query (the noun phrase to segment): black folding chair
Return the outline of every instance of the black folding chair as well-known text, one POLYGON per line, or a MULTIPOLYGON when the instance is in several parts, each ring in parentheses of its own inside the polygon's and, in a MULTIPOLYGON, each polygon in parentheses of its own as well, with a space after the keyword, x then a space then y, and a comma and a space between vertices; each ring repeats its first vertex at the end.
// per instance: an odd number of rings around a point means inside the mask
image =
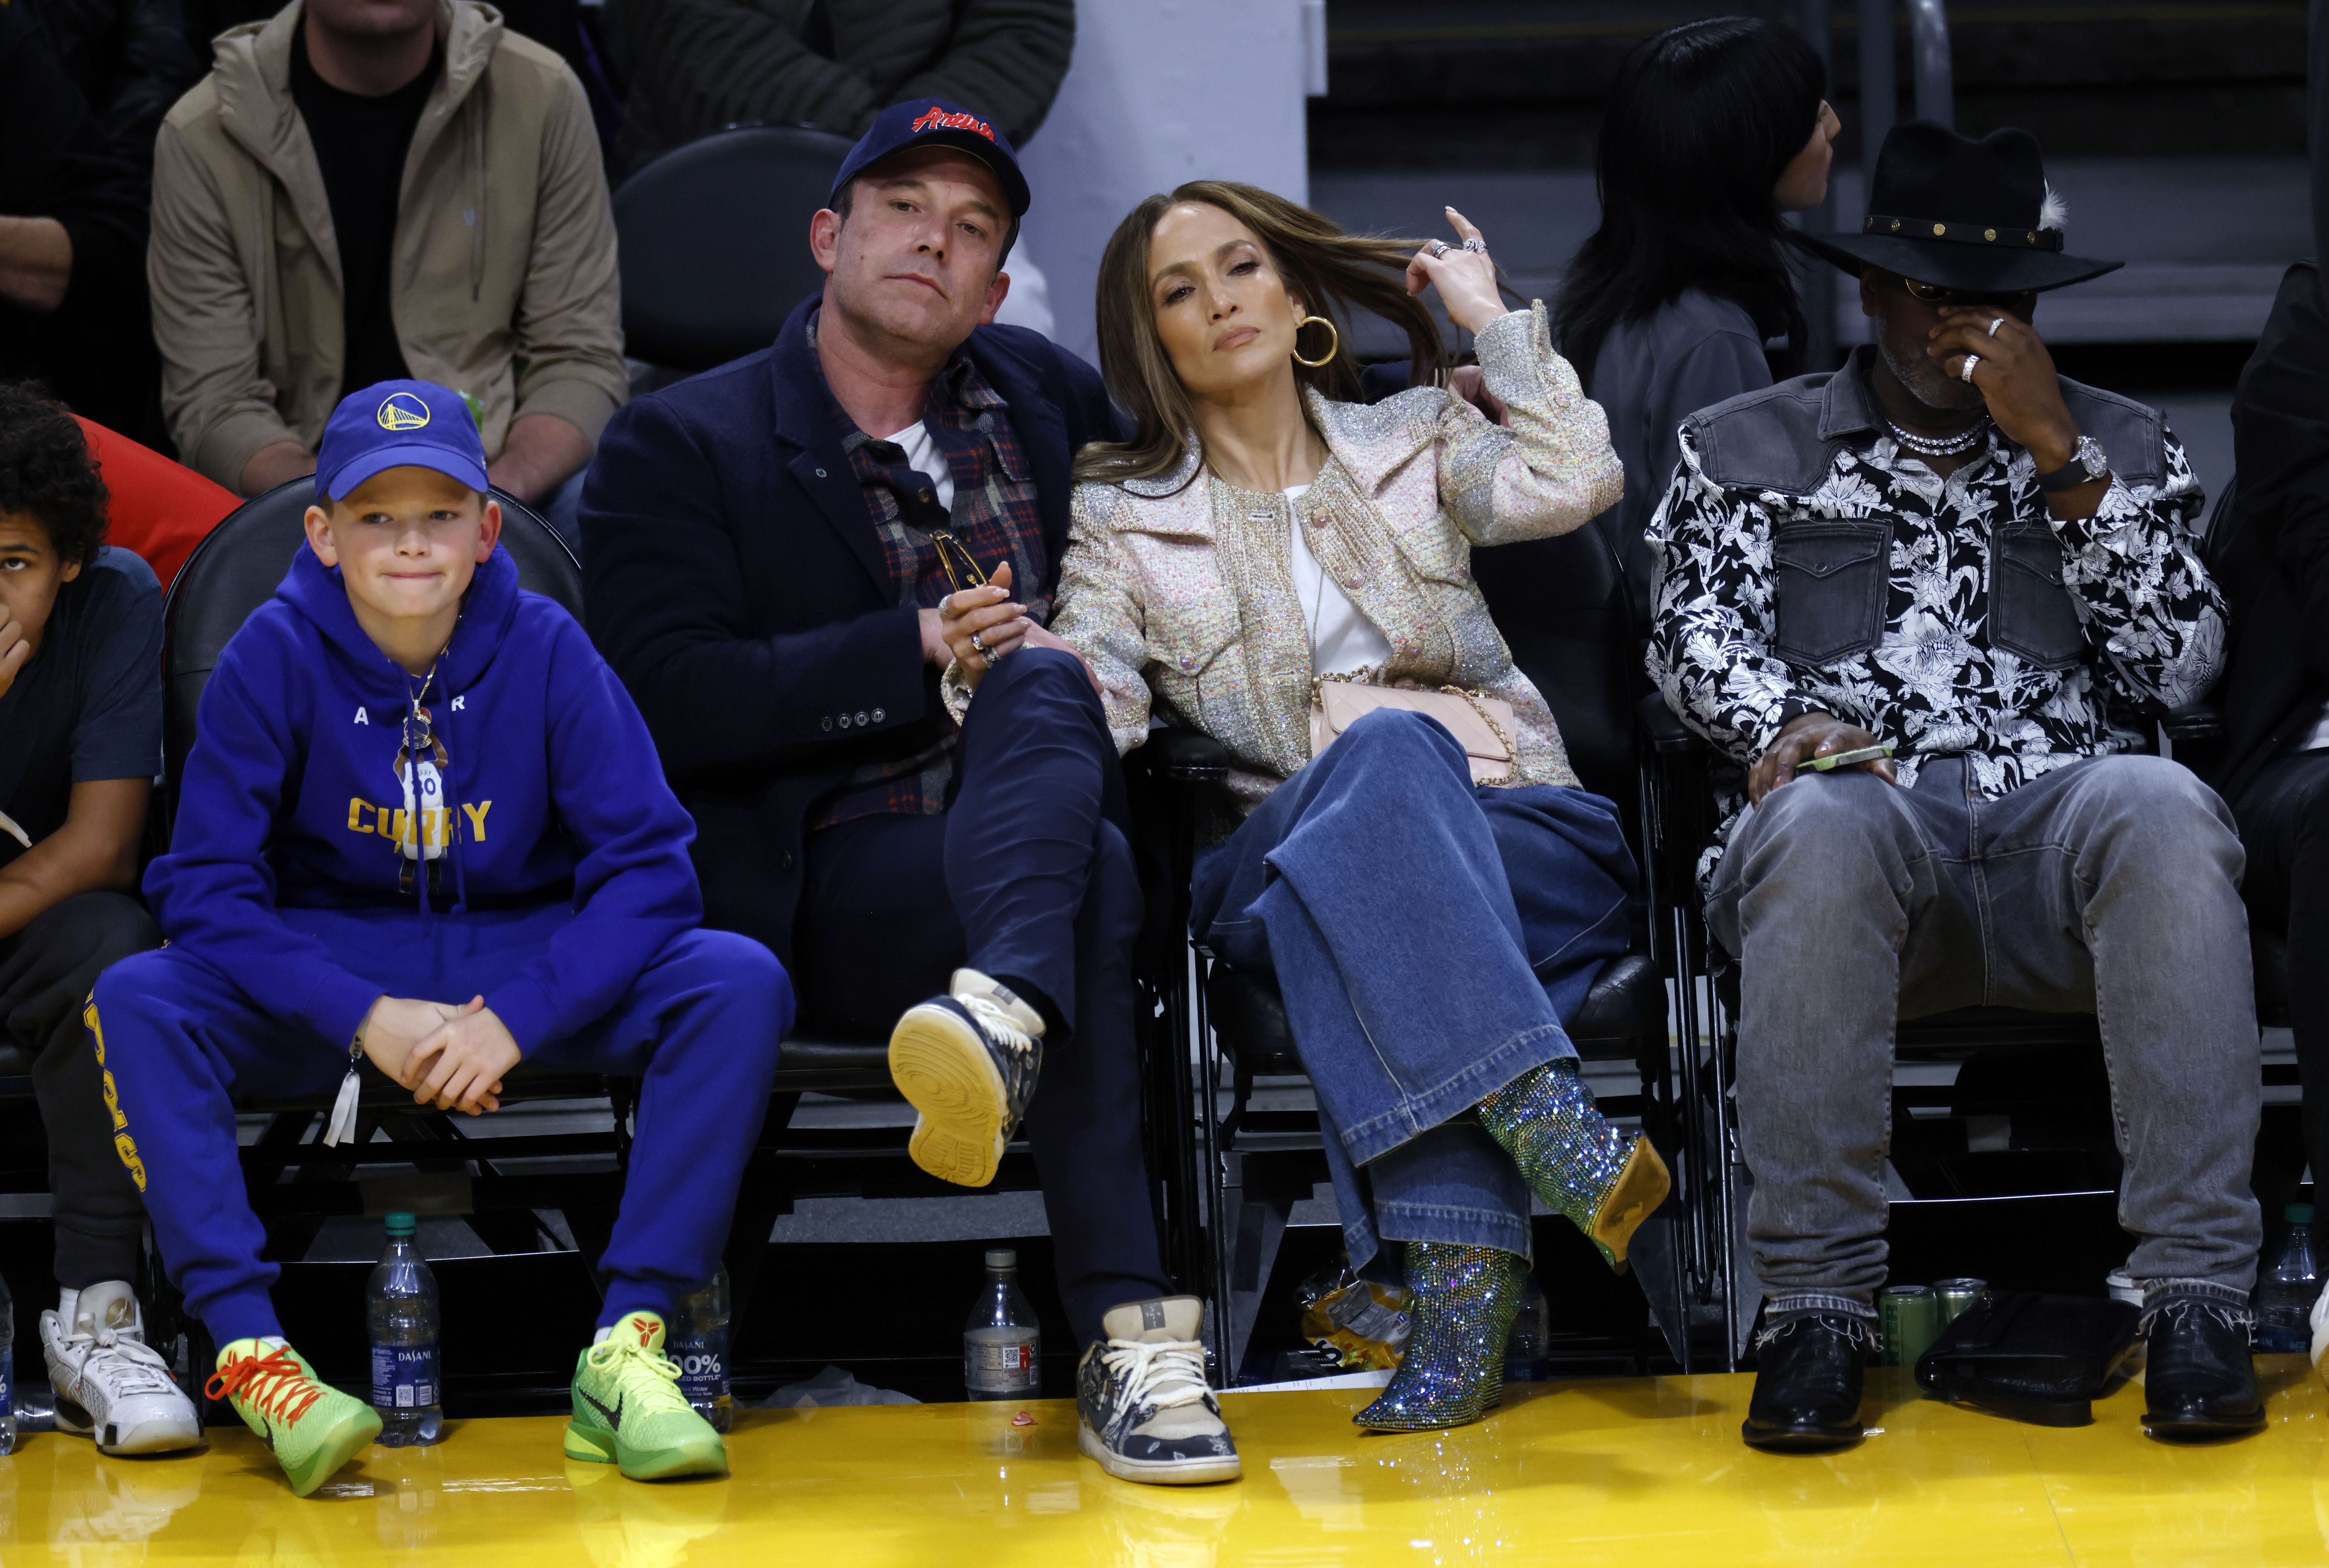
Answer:
POLYGON ((824 276, 806 248, 809 219, 825 202, 851 142, 813 128, 757 127, 733 127, 675 148, 637 170, 612 195, 620 260, 623 324, 627 353, 651 364, 690 374, 768 347, 795 304, 822 287, 824 276))

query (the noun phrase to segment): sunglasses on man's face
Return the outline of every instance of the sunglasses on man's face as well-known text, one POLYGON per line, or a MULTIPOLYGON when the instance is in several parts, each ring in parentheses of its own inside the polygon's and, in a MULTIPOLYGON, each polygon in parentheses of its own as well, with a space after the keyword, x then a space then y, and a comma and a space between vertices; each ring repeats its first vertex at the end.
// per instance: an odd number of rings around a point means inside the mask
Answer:
POLYGON ((1989 308, 2013 311, 2026 308, 2034 298, 2034 290, 2006 293, 1981 293, 1951 289, 1903 277, 1902 284, 1911 296, 1938 309, 1965 308, 1989 308))

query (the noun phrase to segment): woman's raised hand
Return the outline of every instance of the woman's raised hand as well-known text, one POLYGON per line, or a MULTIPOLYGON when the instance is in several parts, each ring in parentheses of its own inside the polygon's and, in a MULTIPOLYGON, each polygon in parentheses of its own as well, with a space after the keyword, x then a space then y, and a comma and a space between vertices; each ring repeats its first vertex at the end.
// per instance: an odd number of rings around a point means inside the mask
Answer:
POLYGON ((1459 328, 1475 333, 1508 312, 1496 288, 1495 268, 1486 252, 1485 240, 1476 226, 1450 206, 1444 211, 1462 243, 1461 249, 1436 240, 1416 254, 1408 266, 1406 278, 1409 293, 1420 294, 1426 286, 1436 286, 1449 317, 1459 328))

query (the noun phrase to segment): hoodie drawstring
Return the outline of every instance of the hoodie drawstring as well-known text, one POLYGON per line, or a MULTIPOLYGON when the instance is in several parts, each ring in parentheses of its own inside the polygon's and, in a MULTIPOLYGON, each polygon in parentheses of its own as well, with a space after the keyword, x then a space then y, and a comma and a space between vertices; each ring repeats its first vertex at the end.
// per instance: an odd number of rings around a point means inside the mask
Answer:
MULTIPOLYGON (((448 763, 443 782, 448 840, 448 854, 453 864, 456 899, 452 913, 457 915, 467 914, 465 869, 465 858, 460 849, 463 838, 460 808, 455 797, 452 777, 455 749, 448 746, 448 763)), ((445 720, 448 731, 453 703, 448 699, 445 720)))

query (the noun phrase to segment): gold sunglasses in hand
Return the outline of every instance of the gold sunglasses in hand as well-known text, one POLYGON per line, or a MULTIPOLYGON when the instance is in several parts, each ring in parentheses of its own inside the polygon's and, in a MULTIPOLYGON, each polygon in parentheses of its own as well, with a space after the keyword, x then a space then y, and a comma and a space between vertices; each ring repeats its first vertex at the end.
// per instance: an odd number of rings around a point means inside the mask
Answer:
POLYGON ((959 592, 968 587, 987 587, 988 578, 966 547, 951 533, 943 530, 930 530, 929 533, 953 591, 959 592))

